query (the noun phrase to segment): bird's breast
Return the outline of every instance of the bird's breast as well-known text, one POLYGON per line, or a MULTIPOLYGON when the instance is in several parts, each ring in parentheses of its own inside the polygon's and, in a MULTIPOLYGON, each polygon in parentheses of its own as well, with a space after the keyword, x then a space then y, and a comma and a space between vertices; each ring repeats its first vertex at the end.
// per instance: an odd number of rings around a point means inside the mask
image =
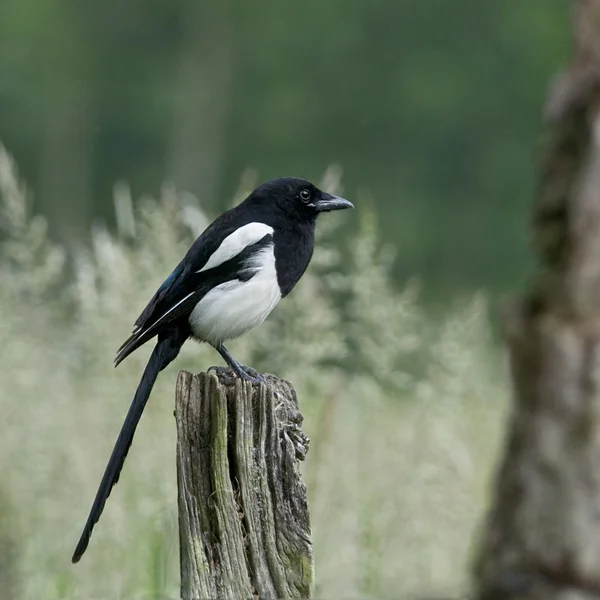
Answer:
POLYGON ((194 337, 201 341, 205 341, 214 344, 238 337, 261 324, 277 304, 282 296, 279 285, 275 265, 275 257, 272 243, 255 254, 247 263, 237 279, 220 284, 209 291, 197 304, 190 314, 189 321, 194 337))

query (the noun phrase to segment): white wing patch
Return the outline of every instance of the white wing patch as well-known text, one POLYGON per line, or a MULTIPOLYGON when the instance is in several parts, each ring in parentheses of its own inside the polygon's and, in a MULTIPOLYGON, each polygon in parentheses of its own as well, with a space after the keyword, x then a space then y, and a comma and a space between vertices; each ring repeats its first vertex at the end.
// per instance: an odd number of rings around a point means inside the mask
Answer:
POLYGON ((215 252, 211 255, 206 263, 197 273, 216 267, 237 255, 247 247, 259 241, 266 235, 273 234, 273 228, 263 223, 257 222, 253 222, 239 228, 224 239, 215 252))
POLYGON ((248 268, 254 270, 255 274, 247 281, 234 280, 223 283, 210 290, 196 305, 188 318, 195 338, 201 341, 207 341, 213 344, 238 337, 261 324, 281 299, 281 294, 277 279, 273 248, 272 244, 258 252, 248 262, 248 268))

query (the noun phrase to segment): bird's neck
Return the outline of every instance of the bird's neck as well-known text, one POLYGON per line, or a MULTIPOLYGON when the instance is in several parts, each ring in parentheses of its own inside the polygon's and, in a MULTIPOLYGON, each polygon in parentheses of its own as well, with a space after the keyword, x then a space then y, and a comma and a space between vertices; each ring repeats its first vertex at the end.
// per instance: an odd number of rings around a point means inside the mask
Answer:
POLYGON ((293 288, 305 271, 312 257, 314 245, 315 221, 298 223, 285 223, 276 228, 274 236, 275 248, 275 256, 278 280, 282 296, 285 297, 293 288))

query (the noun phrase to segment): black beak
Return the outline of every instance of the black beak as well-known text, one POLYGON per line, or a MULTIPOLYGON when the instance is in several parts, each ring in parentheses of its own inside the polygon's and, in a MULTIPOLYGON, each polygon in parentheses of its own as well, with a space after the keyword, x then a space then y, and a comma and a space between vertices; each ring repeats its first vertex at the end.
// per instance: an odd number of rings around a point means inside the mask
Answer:
POLYGON ((318 212, 324 212, 345 209, 350 208, 354 208, 353 204, 344 198, 324 192, 322 193, 320 198, 315 204, 315 210, 318 212))

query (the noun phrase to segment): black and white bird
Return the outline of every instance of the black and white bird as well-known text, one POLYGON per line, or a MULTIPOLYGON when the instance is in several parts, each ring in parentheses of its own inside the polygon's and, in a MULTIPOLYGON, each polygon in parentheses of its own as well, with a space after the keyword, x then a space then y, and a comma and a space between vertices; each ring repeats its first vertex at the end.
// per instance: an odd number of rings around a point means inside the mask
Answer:
POLYGON ((143 344, 155 337, 157 342, 142 377, 110 458, 79 542, 71 561, 78 562, 87 548, 92 531, 100 516, 112 488, 117 482, 136 428, 159 372, 175 359, 185 341, 190 338, 211 344, 241 379, 256 383, 263 380, 256 371, 237 362, 222 343, 240 336, 261 324, 281 299, 291 291, 306 270, 313 253, 316 218, 320 213, 354 207, 349 201, 321 190, 306 180, 287 177, 269 181, 256 188, 242 203, 218 217, 199 237, 179 264, 159 288, 137 320, 132 334, 120 348, 115 359, 116 366, 143 344))

